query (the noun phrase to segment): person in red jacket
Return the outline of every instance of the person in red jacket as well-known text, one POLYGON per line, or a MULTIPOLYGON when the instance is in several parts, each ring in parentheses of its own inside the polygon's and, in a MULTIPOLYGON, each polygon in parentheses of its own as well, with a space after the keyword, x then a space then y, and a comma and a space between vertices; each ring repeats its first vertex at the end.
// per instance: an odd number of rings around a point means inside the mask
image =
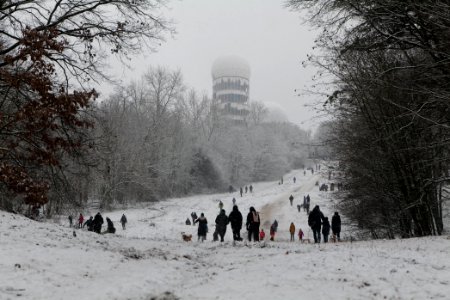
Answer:
POLYGON ((265 233, 263 229, 262 228, 259 234, 259 237, 260 241, 263 241, 265 237, 265 233))
POLYGON ((80 212, 80 215, 78 221, 78 227, 81 228, 83 227, 84 218, 82 214, 80 212))

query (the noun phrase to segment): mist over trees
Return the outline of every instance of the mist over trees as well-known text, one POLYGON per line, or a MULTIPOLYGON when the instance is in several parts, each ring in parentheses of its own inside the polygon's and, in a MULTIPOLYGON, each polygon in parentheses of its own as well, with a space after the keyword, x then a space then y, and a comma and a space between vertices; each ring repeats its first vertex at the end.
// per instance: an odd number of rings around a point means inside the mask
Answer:
POLYGON ((305 146, 298 146, 299 141, 307 142, 307 133, 291 123, 263 123, 258 121, 267 110, 260 104, 251 106, 251 111, 246 126, 236 126, 228 119, 220 115, 217 104, 205 95, 201 95, 185 86, 180 72, 161 67, 151 67, 139 81, 120 88, 107 99, 97 106, 95 132, 101 141, 97 153, 99 165, 93 169, 89 179, 90 185, 89 196, 100 201, 102 207, 144 201, 160 200, 168 197, 217 191, 227 191, 230 184, 236 188, 253 182, 276 179, 292 168, 302 166, 306 157, 305 146))
POLYGON ((333 114, 333 130, 329 139, 340 165, 346 190, 341 199, 341 208, 361 228, 371 233, 373 237, 393 237, 399 235, 405 237, 441 234, 443 229, 442 216, 442 204, 449 197, 445 188, 449 180, 449 108, 450 8, 447 1, 398 1, 322 0, 312 1, 290 0, 288 5, 291 9, 308 11, 311 15, 311 22, 324 30, 316 42, 320 55, 310 57, 310 61, 334 76, 335 91, 326 100, 327 109, 333 114))

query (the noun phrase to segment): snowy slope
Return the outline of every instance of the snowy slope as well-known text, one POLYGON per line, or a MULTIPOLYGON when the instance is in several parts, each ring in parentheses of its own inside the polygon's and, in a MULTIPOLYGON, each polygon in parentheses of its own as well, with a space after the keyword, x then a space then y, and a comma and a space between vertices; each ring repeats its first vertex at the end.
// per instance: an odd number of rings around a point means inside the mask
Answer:
POLYGON ((288 228, 291 221, 307 230, 306 213, 297 213, 296 204, 302 202, 304 194, 310 193, 313 205, 319 204, 326 215, 331 216, 334 210, 329 193, 320 193, 314 184, 321 176, 292 172, 284 177, 284 185, 273 182, 253 184, 255 193, 246 193, 242 198, 237 194, 206 195, 175 199, 150 205, 146 208, 103 213, 115 221, 118 232, 114 235, 100 235, 82 230, 76 230, 76 238, 67 224, 38 223, 17 215, 0 212, 0 299, 231 299, 448 299, 450 294, 450 240, 448 236, 416 239, 312 245, 288 242, 288 228), (224 243, 212 243, 210 234, 204 243, 181 241, 180 231, 196 235, 196 227, 183 225, 191 211, 204 212, 210 223, 210 231, 218 210, 218 199, 222 200, 228 213, 231 209, 233 196, 245 218, 249 207, 253 206, 261 212, 262 223, 270 224, 275 217, 280 222, 276 242, 232 244, 230 227, 224 243), (127 230, 123 231, 118 222, 122 213, 126 214, 129 222, 127 230), (289 194, 295 195, 294 206, 289 206, 289 194), (297 183, 293 185, 292 176, 297 176, 297 183))

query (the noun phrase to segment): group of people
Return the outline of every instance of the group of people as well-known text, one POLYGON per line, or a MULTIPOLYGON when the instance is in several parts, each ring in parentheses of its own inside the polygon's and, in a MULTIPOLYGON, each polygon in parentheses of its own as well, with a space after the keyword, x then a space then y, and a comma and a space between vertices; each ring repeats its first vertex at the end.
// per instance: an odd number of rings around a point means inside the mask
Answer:
MULTIPOLYGON (((84 217, 81 212, 78 218, 78 222, 76 225, 77 228, 82 228, 86 227, 88 231, 92 231, 100 234, 104 223, 104 220, 99 211, 94 217, 90 216, 90 218, 84 222, 84 217)), ((106 217, 107 227, 106 233, 115 233, 116 231, 113 223, 110 218, 106 217)), ((123 214, 120 220, 123 230, 125 230, 127 221, 125 214, 123 214)), ((70 227, 74 226, 73 225, 73 215, 68 216, 70 227)))
MULTIPOLYGON (((250 186, 240 187, 240 190, 239 190, 241 198, 243 195, 245 190, 245 193, 249 193, 248 192, 252 193, 253 191, 253 187, 251 184, 250 186)), ((234 187, 231 184, 229 187, 229 193, 231 193, 235 191, 234 187)))
MULTIPOLYGON (((213 240, 217 241, 220 237, 220 241, 223 242, 227 229, 227 225, 230 223, 234 241, 242 241, 241 232, 243 224, 243 217, 237 205, 233 205, 232 211, 227 217, 225 209, 219 205, 219 213, 215 220, 215 230, 213 234, 213 240)), ((248 232, 248 240, 259 241, 259 235, 260 219, 259 214, 254 207, 250 207, 246 222, 246 228, 248 232)), ((197 232, 199 241, 204 241, 208 232, 208 222, 203 212, 198 219, 195 212, 192 212, 191 215, 194 225, 198 223, 198 230, 197 232)))
POLYGON ((321 239, 321 234, 322 232, 324 242, 327 243, 330 232, 330 226, 334 237, 339 241, 340 241, 341 224, 341 220, 340 216, 337 211, 333 214, 331 225, 328 219, 320 210, 319 206, 317 204, 309 215, 308 220, 308 224, 311 228, 313 232, 314 240, 315 243, 320 243, 321 239))

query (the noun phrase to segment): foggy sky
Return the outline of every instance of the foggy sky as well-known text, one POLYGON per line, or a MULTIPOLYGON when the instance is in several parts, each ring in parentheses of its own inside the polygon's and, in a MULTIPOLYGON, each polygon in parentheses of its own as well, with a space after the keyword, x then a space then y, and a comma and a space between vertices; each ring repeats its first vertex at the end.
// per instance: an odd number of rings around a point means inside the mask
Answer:
POLYGON ((251 67, 250 90, 250 101, 274 102, 283 108, 290 121, 305 129, 311 129, 317 127, 318 121, 311 119, 317 114, 303 105, 313 103, 312 96, 298 96, 294 89, 302 89, 311 85, 311 79, 315 72, 313 68, 303 68, 301 63, 312 50, 313 42, 318 34, 303 22, 298 12, 292 12, 285 8, 283 0, 173 0, 169 3, 170 9, 165 15, 174 20, 177 33, 174 37, 168 37, 166 42, 159 47, 157 53, 149 53, 143 56, 136 57, 127 64, 132 68, 116 67, 113 71, 114 75, 123 79, 124 83, 138 79, 149 66, 166 66, 172 69, 180 69, 187 85, 211 96, 212 92, 211 65, 216 58, 223 55, 238 55, 247 60, 251 67))

